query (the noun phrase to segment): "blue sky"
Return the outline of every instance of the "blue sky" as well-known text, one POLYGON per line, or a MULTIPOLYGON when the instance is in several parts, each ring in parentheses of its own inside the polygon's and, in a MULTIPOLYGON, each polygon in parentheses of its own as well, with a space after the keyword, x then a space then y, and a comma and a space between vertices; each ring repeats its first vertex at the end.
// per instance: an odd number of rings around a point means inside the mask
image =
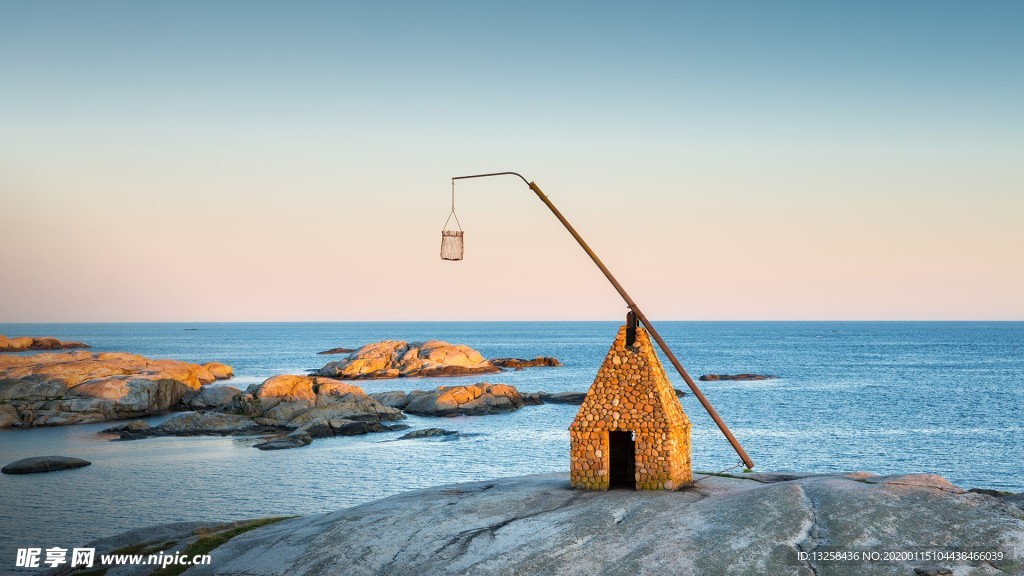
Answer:
POLYGON ((460 215, 467 230, 467 262, 437 263, 437 230, 446 214, 450 175, 516 169, 542 185, 647 307, 671 319, 936 318, 1024 318, 1021 219, 1024 215, 1024 37, 1024 4, 1017 2, 16 2, 0 2, 0 186, 0 244, 21 247, 0 257, 0 268, 23 280, 0 305, 0 320, 277 320, 618 318, 621 305, 564 233, 514 181, 460 184, 460 215), (511 273, 509 262, 531 262, 531 273, 511 273), (318 269, 315 286, 292 280, 318 269), (454 284, 460 308, 437 304, 452 296, 454 284), (119 262, 116 273, 96 263, 119 262), (68 297, 69 276, 79 295, 68 297))

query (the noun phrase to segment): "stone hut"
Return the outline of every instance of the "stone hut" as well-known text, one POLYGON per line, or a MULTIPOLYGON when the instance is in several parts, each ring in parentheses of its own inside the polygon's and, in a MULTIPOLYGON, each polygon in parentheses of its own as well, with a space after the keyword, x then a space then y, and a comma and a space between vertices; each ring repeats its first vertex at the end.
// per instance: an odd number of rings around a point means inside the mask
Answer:
POLYGON ((569 428, 571 441, 571 482, 574 488, 601 490, 620 488, 651 490, 659 489, 674 490, 692 482, 690 431, 691 425, 644 329, 627 325, 621 328, 592 385, 575 419, 569 428))

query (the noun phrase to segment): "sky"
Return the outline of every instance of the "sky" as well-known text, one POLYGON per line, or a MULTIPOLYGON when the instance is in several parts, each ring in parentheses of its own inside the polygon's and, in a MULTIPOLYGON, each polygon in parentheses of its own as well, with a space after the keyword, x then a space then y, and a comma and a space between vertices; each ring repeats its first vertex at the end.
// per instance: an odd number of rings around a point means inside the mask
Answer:
POLYGON ((626 307, 602 275, 521 180, 509 177, 459 181, 455 190, 456 213, 467 236, 464 262, 438 259, 441 229, 450 210, 451 176, 513 170, 536 182, 584 236, 651 320, 1024 320, 1024 7, 1013 1, 542 2, 0 1, 0 322, 484 320, 609 320, 622 318, 626 307))

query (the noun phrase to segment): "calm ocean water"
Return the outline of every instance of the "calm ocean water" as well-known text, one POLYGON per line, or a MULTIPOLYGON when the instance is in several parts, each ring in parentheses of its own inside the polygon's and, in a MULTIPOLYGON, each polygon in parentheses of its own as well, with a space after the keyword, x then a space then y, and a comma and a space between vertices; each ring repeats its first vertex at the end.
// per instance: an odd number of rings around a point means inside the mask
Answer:
MULTIPOLYGON (((694 377, 704 373, 758 372, 782 376, 767 382, 701 382, 704 391, 761 470, 912 472, 937 472, 960 486, 1024 491, 1024 478, 1017 448, 1024 445, 1024 323, 810 322, 663 322, 657 326, 694 377)), ((311 447, 267 453, 252 448, 252 438, 168 438, 114 443, 96 433, 110 424, 0 431, 0 464, 35 455, 61 454, 86 458, 94 464, 82 470, 30 476, 0 476, 0 572, 11 569, 16 547, 81 546, 92 539, 151 524, 174 521, 232 519, 329 511, 412 489, 447 483, 568 469, 568 426, 576 406, 529 406, 509 415, 447 419, 408 418, 413 427, 439 426, 475 435, 455 440, 393 441, 400 433, 315 440, 311 447)), ((235 367, 236 379, 227 383, 242 388, 279 373, 301 373, 337 357, 317 356, 316 351, 386 339, 423 340, 434 338, 468 344, 489 357, 551 355, 563 361, 565 368, 537 368, 486 377, 528 391, 586 390, 616 333, 614 322, 482 323, 61 324, 0 326, 0 334, 49 336, 90 342, 96 351, 126 351, 159 358, 224 362, 235 367)), ((682 404, 693 422, 694 468, 718 471, 739 460, 693 396, 685 397, 682 404)), ((367 391, 421 389, 479 379, 407 379, 361 383, 367 391)), ((677 388, 686 387, 669 369, 677 388)))

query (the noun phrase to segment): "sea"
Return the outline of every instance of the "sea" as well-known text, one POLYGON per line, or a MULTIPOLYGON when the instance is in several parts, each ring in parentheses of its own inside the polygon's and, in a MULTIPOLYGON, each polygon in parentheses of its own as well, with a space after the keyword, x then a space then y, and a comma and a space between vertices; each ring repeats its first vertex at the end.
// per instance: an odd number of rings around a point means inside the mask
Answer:
MULTIPOLYGON (((755 463, 755 471, 936 473, 961 486, 1024 492, 1024 470, 1018 449, 1024 445, 1024 322, 662 322, 655 325, 694 378, 707 373, 759 373, 779 376, 775 380, 697 382, 755 463)), ((65 455, 88 459, 93 465, 78 470, 22 476, 0 475, 0 573, 13 569, 16 548, 82 547, 94 539, 153 524, 181 521, 213 521, 334 511, 405 491, 444 484, 568 470, 569 428, 578 406, 542 404, 502 415, 447 418, 410 417, 404 422, 416 428, 439 427, 463 433, 458 437, 398 440, 403 431, 317 440, 303 448, 266 452, 253 448, 256 438, 196 437, 117 441, 100 432, 111 423, 0 431, 0 466, 28 456, 65 455)), ((534 368, 476 377, 361 381, 367 392, 422 389, 484 381, 508 383, 525 392, 587 391, 616 334, 618 322, 382 322, 378 323, 200 323, 0 324, 1 334, 47 336, 88 342, 94 351, 126 351, 156 358, 223 362, 234 367, 235 378, 219 384, 245 388, 281 373, 301 374, 338 358, 316 352, 388 339, 414 341, 437 339, 469 345, 489 358, 555 356, 564 367, 534 368)), ((691 393, 681 400, 691 421, 694 469, 710 473, 737 466, 739 457, 691 393)), ((687 387, 663 357, 669 376, 678 389, 687 387)), ((145 418, 154 425, 169 415, 145 418)))

